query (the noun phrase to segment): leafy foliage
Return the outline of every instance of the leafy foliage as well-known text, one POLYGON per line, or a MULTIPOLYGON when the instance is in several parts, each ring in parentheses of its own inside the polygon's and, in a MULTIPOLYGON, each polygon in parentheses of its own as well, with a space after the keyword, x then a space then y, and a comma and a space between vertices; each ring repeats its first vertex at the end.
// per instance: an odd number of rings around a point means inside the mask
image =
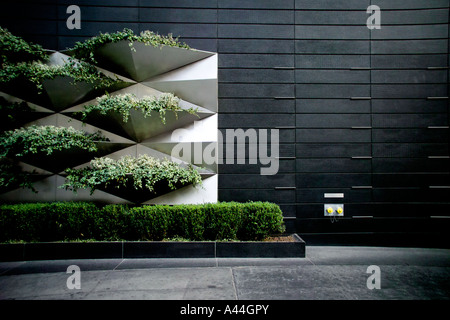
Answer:
POLYGON ((97 142, 105 139, 99 133, 89 134, 75 129, 71 127, 39 126, 32 126, 28 127, 7 131, 0 137, 0 147, 1 145, 0 157, 22 157, 27 154, 43 153, 50 155, 56 150, 60 151, 65 149, 78 148, 92 152, 97 151, 97 142))
POLYGON ((281 210, 275 203, 266 203, 262 206, 258 202, 253 202, 241 207, 242 213, 242 223, 237 233, 237 237, 244 240, 254 240, 263 239, 267 233, 267 230, 272 230, 271 233, 275 233, 272 226, 279 226, 283 225, 283 218, 281 210))
POLYGON ((82 82, 93 84, 95 89, 105 89, 121 81, 117 78, 115 79, 108 77, 99 71, 93 66, 84 62, 78 62, 70 58, 65 65, 49 65, 39 62, 22 62, 14 64, 6 62, 2 64, 2 68, 0 71, 0 83, 9 83, 17 79, 27 80, 35 84, 38 91, 43 91, 42 81, 54 79, 57 77, 69 77, 73 78, 73 83, 82 82))
POLYGON ((141 155, 138 157, 125 156, 116 161, 107 157, 97 158, 91 161, 91 167, 80 169, 67 169, 66 172, 68 174, 66 183, 61 187, 72 190, 85 189, 90 188, 92 193, 100 186, 107 186, 111 184, 115 185, 117 188, 124 187, 132 183, 135 189, 147 189, 152 192, 155 192, 155 184, 159 181, 166 181, 171 189, 175 190, 178 184, 184 185, 192 183, 194 186, 200 185, 202 181, 199 173, 190 165, 186 168, 181 167, 180 165, 167 159, 161 160, 145 155, 141 155))
POLYGON ((109 112, 117 112, 123 116, 123 121, 127 122, 131 110, 141 110, 145 118, 146 117, 150 116, 152 111, 159 112, 161 120, 165 125, 165 115, 166 111, 173 111, 177 116, 177 112, 181 111, 185 111, 191 114, 196 114, 196 110, 191 108, 186 110, 182 109, 179 105, 180 99, 172 94, 170 93, 164 93, 157 97, 151 96, 138 99, 134 94, 126 94, 113 96, 107 95, 97 98, 97 104, 84 106, 85 109, 82 113, 82 120, 86 119, 89 113, 96 111, 105 116, 109 112))
POLYGON ((5 205, 0 206, 0 228, 3 235, 1 236, 2 240, 49 241, 76 239, 83 239, 85 235, 90 235, 95 224, 95 215, 99 210, 94 204, 88 203, 33 203, 27 204, 5 205))
POLYGON ((29 43, 17 36, 15 36, 6 29, 1 27, 0 28, 0 63, 7 61, 11 62, 40 60, 44 61, 48 59, 48 56, 44 49, 39 45, 29 43))
POLYGON ((54 203, 38 203, 7 205, 0 205, 0 242, 11 241, 50 241, 89 240, 109 241, 113 240, 161 240, 167 238, 178 238, 196 241, 211 240, 261 240, 273 234, 283 233, 285 229, 281 210, 276 204, 265 202, 254 202, 244 203, 230 202, 196 205, 179 205, 171 206, 163 205, 130 207, 126 205, 109 205, 102 207, 92 203, 78 202, 56 202, 54 203))
POLYGON ((0 189, 4 189, 13 186, 28 188, 35 192, 37 192, 33 187, 33 182, 31 178, 32 173, 23 171, 17 163, 20 158, 29 154, 34 154, 41 153, 49 155, 55 151, 59 151, 67 149, 77 148, 91 152, 97 151, 97 142, 107 140, 98 133, 88 134, 82 131, 78 131, 71 127, 39 126, 29 126, 31 127, 17 129, 4 132, 0 137, 0 189))
POLYGON ((115 79, 108 77, 99 71, 92 65, 82 61, 78 61, 69 57, 64 65, 49 65, 44 63, 48 58, 48 54, 38 45, 28 43, 21 38, 13 35, 8 31, 0 27, 0 61, 1 65, 0 74, 0 84, 5 83, 9 83, 17 79, 21 79, 30 81, 35 84, 39 91, 43 90, 42 81, 47 80, 54 79, 59 76, 63 77, 67 76, 73 78, 73 83, 82 82, 92 83, 96 89, 105 89, 119 82, 118 78, 115 79))
MULTIPOLYGON (((9 84, 17 80, 24 80, 33 83, 40 93, 43 89, 43 81, 63 77, 69 77, 73 79, 72 83, 85 82, 93 84, 95 88, 107 88, 119 82, 118 78, 112 79, 97 70, 91 63, 95 63, 94 51, 103 44, 128 40, 132 51, 134 42, 139 42, 156 47, 171 46, 189 49, 187 45, 181 43, 170 35, 164 37, 149 31, 136 35, 129 28, 113 34, 101 34, 82 43, 78 42, 73 49, 74 54, 80 61, 70 57, 61 65, 50 65, 45 63, 48 59, 48 55, 40 46, 28 43, 21 38, 13 35, 5 29, 0 28, 0 84, 9 84)), ((161 161, 147 156, 141 156, 137 158, 125 157, 117 161, 107 158, 92 159, 91 167, 80 170, 68 169, 67 183, 63 186, 67 189, 91 188, 91 193, 100 185, 115 184, 119 187, 132 183, 136 189, 146 189, 153 191, 159 181, 166 181, 172 190, 178 186, 191 183, 195 185, 201 184, 201 178, 198 172, 191 166, 184 168, 168 160, 161 161)), ((28 176, 19 170, 15 159, 31 154, 42 153, 50 155, 55 151, 60 151, 64 149, 78 148, 92 152, 97 151, 96 142, 104 139, 98 134, 89 134, 70 128, 47 126, 32 126, 4 132, 0 137, 0 188, 15 184, 30 186, 28 176)), ((158 97, 146 97, 138 100, 134 95, 126 94, 113 97, 106 95, 98 99, 98 105, 87 106, 83 114, 84 118, 89 113, 95 111, 105 114, 110 111, 122 113, 125 123, 132 109, 141 110, 145 118, 153 111, 159 112, 161 120, 164 124, 166 111, 172 111, 176 114, 180 111, 186 111, 192 114, 196 113, 195 109, 183 110, 179 105, 179 99, 172 94, 163 94, 158 97)), ((16 111, 20 113, 27 106, 20 104, 2 104, 0 111, 13 120, 16 111)))
POLYGON ((134 51, 133 42, 139 42, 155 47, 161 47, 165 46, 176 47, 187 49, 190 49, 188 45, 179 42, 177 38, 173 38, 172 33, 167 36, 163 36, 148 30, 143 32, 139 35, 135 35, 131 29, 125 28, 125 30, 114 33, 102 33, 83 42, 77 42, 71 50, 76 58, 87 62, 96 64, 97 62, 94 57, 96 50, 105 44, 110 43, 115 43, 124 40, 129 41, 130 49, 134 51))

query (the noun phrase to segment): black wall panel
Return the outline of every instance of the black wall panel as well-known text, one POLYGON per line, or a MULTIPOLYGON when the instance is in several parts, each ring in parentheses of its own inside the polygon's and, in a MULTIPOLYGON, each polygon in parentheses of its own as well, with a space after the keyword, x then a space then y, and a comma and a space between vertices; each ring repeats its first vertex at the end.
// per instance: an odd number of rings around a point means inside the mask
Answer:
POLYGON ((348 172, 352 173, 354 172, 367 173, 371 173, 371 165, 370 161, 364 160, 356 160, 348 158, 337 158, 328 158, 324 159, 316 158, 312 158, 308 159, 297 159, 297 173, 319 173, 323 172, 334 173, 344 173, 348 172))
POLYGON ((348 0, 344 1, 322 0, 295 0, 295 8, 298 10, 316 9, 325 10, 332 10, 330 11, 337 10, 365 10, 370 4, 370 0, 348 0))
POLYGON ((372 54, 437 54, 441 53, 446 54, 448 50, 446 46, 447 42, 447 39, 422 39, 420 40, 401 40, 379 41, 371 41, 371 48, 372 54))
POLYGON ((438 24, 428 25, 424 24, 422 25, 409 25, 405 26, 393 25, 387 26, 378 30, 381 32, 372 33, 372 37, 374 40, 383 39, 435 39, 446 38, 448 33, 447 24, 438 24))
POLYGON ((372 141, 375 143, 384 143, 389 142, 396 143, 448 143, 449 138, 448 137, 449 134, 448 129, 422 129, 419 128, 415 129, 372 129, 372 141))
POLYGON ((237 21, 241 24, 259 24, 262 22, 265 24, 284 25, 282 24, 291 25, 294 23, 294 12, 291 10, 242 10, 236 9, 226 10, 224 9, 219 11, 218 22, 222 24, 232 24, 234 25, 237 21))
MULTIPOLYGON (((220 164, 219 169, 219 198, 223 201, 273 200, 282 207, 290 230, 305 233, 368 232, 425 232, 442 230, 446 224, 429 216, 448 216, 450 212, 449 117, 449 0, 184 0, 40 0, 36 1, 18 0, 3 4, 0 11, 1 25, 50 49, 63 49, 100 32, 113 32, 126 27, 138 32, 148 29, 164 34, 173 33, 194 48, 219 52, 219 127, 224 134, 227 129, 279 129, 279 173, 274 176, 261 176, 258 164, 220 164), (72 4, 80 5, 82 13, 82 30, 67 30, 65 9, 72 4), (334 224, 323 216, 323 203, 345 203, 345 217, 334 224), (369 15, 366 11, 371 3, 381 7, 381 29, 369 30, 365 24, 369 15), (324 199, 324 193, 344 193, 344 199, 324 199)), ((249 144, 237 145, 237 150, 248 150, 249 144)))
MULTIPOLYGON (((427 69, 431 67, 445 67, 447 63, 447 55, 443 54, 429 54, 427 55, 373 55, 371 59, 372 67, 374 69, 427 69)), ((431 72, 433 70, 427 70, 431 72)))
POLYGON ((430 83, 439 84, 448 84, 448 74, 447 70, 434 70, 433 72, 429 72, 429 70, 422 70, 372 70, 371 74, 372 78, 372 83, 377 84, 385 84, 389 83, 393 84, 416 83, 426 84, 430 83))
POLYGON ((372 146, 373 157, 399 157, 406 158, 413 157, 411 158, 418 157, 425 158, 431 155, 436 156, 449 156, 449 147, 447 143, 402 143, 401 145, 393 143, 373 143, 372 146))
MULTIPOLYGON (((225 99, 221 99, 220 104, 221 109, 220 112, 221 114, 228 113, 272 113, 278 113, 276 114, 285 113, 295 113, 295 99, 289 100, 266 98, 253 98, 246 99, 238 98, 229 98, 225 99)), ((219 70, 219 74, 221 73, 219 70)))
POLYGON ((296 83, 312 84, 339 83, 351 83, 370 84, 370 72, 366 70, 320 70, 300 69, 295 70, 295 77, 296 83))
POLYGON ((295 118, 288 114, 247 114, 243 116, 239 114, 219 114, 219 120, 221 124, 221 128, 273 128, 278 126, 291 125, 295 125, 295 118))
POLYGON ((247 98, 266 98, 289 97, 294 97, 294 85, 290 84, 245 84, 239 83, 233 84, 223 83, 219 89, 219 98, 234 98, 238 97, 247 98))
MULTIPOLYGON (((345 114, 349 113, 353 114, 362 113, 370 113, 371 104, 369 100, 362 100, 340 99, 296 99, 296 107, 297 117, 302 113, 310 113, 314 114, 321 113, 340 113, 345 114)), ((320 74, 322 70, 314 70, 319 74, 320 74)), ((341 71, 339 70, 335 72, 340 75, 341 71)), ((329 72, 334 72, 331 70, 326 70, 329 72)))
POLYGON ((348 70, 352 68, 370 68, 370 57, 367 52, 366 56, 362 54, 354 55, 343 55, 339 54, 331 56, 323 54, 321 55, 302 55, 298 54, 295 58, 296 67, 304 69, 318 69, 322 68, 327 69, 344 69, 348 70))
POLYGON ((424 99, 377 99, 371 101, 372 109, 372 113, 405 113, 403 114, 412 113, 422 114, 427 113, 446 113, 448 110, 448 103, 447 99, 434 100, 424 99))
POLYGON ((338 158, 336 157, 345 158, 350 158, 353 156, 361 156, 359 157, 370 155, 371 151, 371 144, 367 143, 356 143, 352 144, 348 143, 344 143, 343 144, 341 140, 340 143, 312 143, 298 144, 296 147, 296 154, 297 158, 338 158))
POLYGON ((338 144, 341 143, 371 143, 371 134, 370 130, 365 130, 343 129, 327 129, 296 129, 296 135, 297 143, 330 143, 330 142, 338 144))
POLYGON ((260 38, 265 39, 289 39, 293 37, 294 31, 291 26, 287 25, 249 25, 245 24, 241 25, 236 25, 222 24, 218 26, 218 38, 235 38, 239 39, 240 38, 247 39, 250 34, 256 39, 260 38))
POLYGON ((268 54, 287 53, 294 54, 294 43, 290 40, 277 40, 255 39, 221 39, 219 43, 219 47, 218 49, 221 53, 221 55, 229 53, 234 53, 238 54, 245 53, 257 53, 268 54))
MULTIPOLYGON (((333 55, 344 54, 351 54, 355 55, 366 54, 370 54, 370 50, 371 42, 366 40, 359 41, 355 40, 326 40, 320 39, 320 41, 314 40, 296 40, 295 45, 296 53, 301 54, 330 54, 332 51, 333 55)), ((316 56, 311 56, 312 59, 316 56)))
POLYGON ((383 188, 411 188, 416 187, 429 188, 429 186, 440 186, 445 185, 449 181, 450 175, 447 173, 432 173, 428 172, 424 173, 400 173, 396 172, 394 173, 377 173, 373 174, 372 178, 373 186, 383 188))
MULTIPOLYGON (((294 58, 292 55, 272 54, 221 54, 219 57, 219 68, 241 68, 245 69, 258 68, 262 69, 285 68, 294 68, 294 58)), ((219 39, 219 46, 221 46, 221 42, 219 39)))

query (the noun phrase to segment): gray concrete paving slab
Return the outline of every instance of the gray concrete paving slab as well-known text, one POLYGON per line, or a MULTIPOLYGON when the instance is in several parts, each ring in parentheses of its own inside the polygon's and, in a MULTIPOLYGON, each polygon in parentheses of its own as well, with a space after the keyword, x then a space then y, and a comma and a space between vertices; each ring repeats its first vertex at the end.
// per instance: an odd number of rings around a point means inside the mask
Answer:
POLYGON ((450 268, 444 267, 428 267, 380 265, 381 275, 381 289, 369 290, 366 283, 369 276, 366 266, 357 265, 349 266, 327 266, 309 266, 297 267, 237 268, 233 269, 236 281, 237 297, 241 300, 251 299, 272 300, 362 300, 381 300, 450 299, 450 268))
POLYGON ((415 265, 432 266, 437 264, 443 266, 450 266, 450 249, 420 248, 405 248, 383 247, 338 246, 311 246, 306 248, 306 256, 314 265, 354 265, 358 264, 365 265, 415 265))
POLYGON ((201 268, 163 268, 91 271, 81 271, 80 281, 81 289, 69 289, 66 284, 69 274, 58 272, 0 276, 0 299, 115 299, 119 300, 128 299, 202 299, 236 299, 235 292, 230 268, 222 268, 218 267, 210 268, 199 267, 201 268))

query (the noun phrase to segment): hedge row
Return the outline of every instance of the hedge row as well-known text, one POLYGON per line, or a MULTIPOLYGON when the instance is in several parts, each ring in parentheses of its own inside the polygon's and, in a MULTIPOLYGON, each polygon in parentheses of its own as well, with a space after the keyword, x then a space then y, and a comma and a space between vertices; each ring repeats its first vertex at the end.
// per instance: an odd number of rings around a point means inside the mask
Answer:
POLYGON ((40 203, 0 205, 0 242, 18 241, 37 242, 58 241, 83 240, 112 241, 121 240, 133 241, 138 240, 157 241, 167 238, 182 238, 196 241, 209 240, 261 240, 270 235, 284 232, 282 212, 276 204, 264 202, 258 202, 240 203, 232 202, 196 205, 185 205, 167 206, 163 205, 130 207, 126 205, 112 205, 100 206, 93 203, 79 202, 57 202, 53 203, 40 203))

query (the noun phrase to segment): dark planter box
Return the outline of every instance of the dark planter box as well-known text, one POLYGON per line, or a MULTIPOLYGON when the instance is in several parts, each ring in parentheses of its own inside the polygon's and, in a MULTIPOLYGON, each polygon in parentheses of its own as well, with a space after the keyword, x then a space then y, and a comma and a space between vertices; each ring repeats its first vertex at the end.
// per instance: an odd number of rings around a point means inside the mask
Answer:
POLYGON ((141 258, 259 258, 264 257, 283 258, 294 257, 305 258, 305 242, 295 233, 293 242, 213 242, 174 242, 146 241, 128 242, 65 242, 43 243, 0 244, 0 261, 41 260, 76 259, 111 259, 116 258, 120 259, 141 258))
POLYGON ((48 260, 71 259, 102 259, 106 258, 110 259, 122 257, 122 242, 72 242, 58 243, 29 243, 24 245, 24 254, 25 260, 48 260))
POLYGON ((124 247, 123 258, 214 258, 215 254, 215 242, 124 242, 124 247))
POLYGON ((217 242, 216 249, 216 257, 237 257, 241 258, 246 257, 271 258, 269 257, 278 258, 298 257, 305 258, 305 243, 297 234, 293 234, 294 242, 217 242))

